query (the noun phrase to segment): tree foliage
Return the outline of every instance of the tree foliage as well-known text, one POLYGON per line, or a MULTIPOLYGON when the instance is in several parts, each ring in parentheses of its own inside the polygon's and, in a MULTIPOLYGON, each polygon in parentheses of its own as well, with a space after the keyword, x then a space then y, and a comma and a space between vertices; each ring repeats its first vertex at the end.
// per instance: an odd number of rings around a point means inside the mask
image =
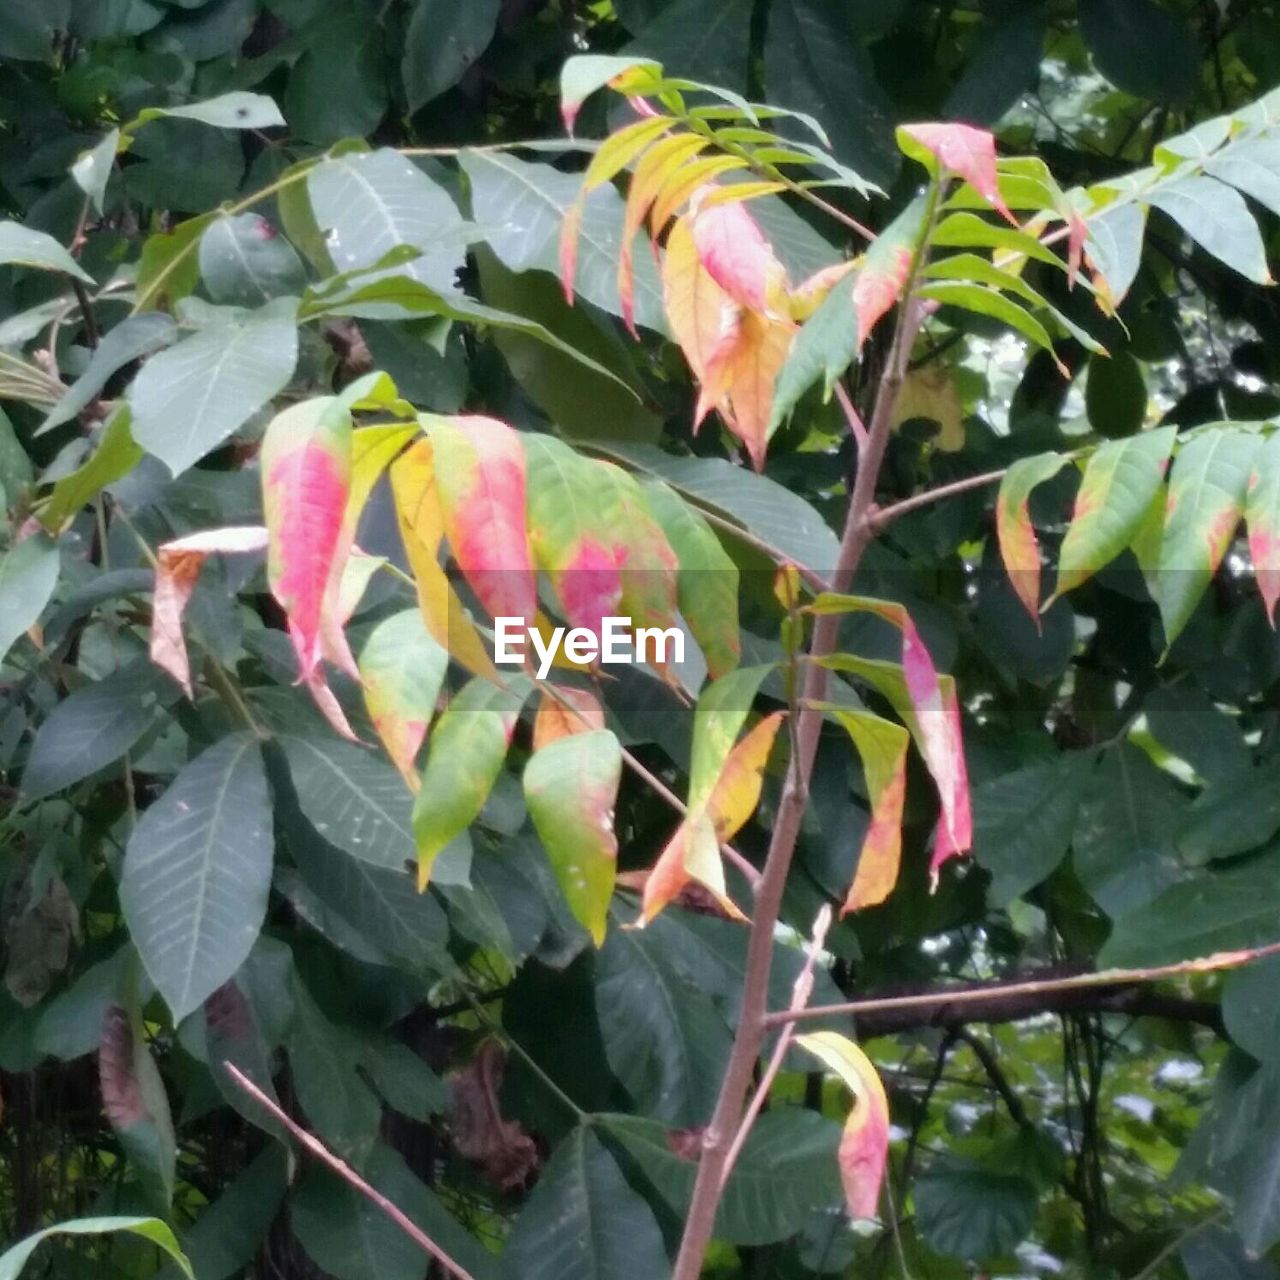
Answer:
POLYGON ((1279 941, 1274 614, 1280 595, 1280 324, 1270 289, 1280 203, 1280 16, 1271 0, 859 5, 818 0, 468 0, 7 0, 0 21, 0 485, 7 515, 0 565, 0 759, 6 794, 0 1021, 0 1274, 192 1275, 629 1277, 1026 1274, 1195 1280, 1272 1275, 1280 1233, 1274 972, 1279 941), (551 645, 616 617, 688 640, 686 656, 604 668, 551 645), (495 619, 516 620, 531 663, 521 672, 495 662, 495 619), (343 1162, 282 1158, 297 1123, 343 1162))

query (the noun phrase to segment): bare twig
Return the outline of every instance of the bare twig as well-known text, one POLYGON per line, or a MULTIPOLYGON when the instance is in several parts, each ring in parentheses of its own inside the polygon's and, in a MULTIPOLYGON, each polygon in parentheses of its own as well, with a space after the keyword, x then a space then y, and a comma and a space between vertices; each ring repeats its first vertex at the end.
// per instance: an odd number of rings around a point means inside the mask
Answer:
POLYGON ((1241 967, 1264 957, 1280 953, 1280 941, 1252 949, 1224 952, 1157 967, 1106 970, 963 989, 883 997, 769 1013, 762 1019, 766 1028, 808 1019, 836 1015, 858 1016, 893 1010, 915 1010, 942 1005, 958 1012, 973 1009, 980 1012, 983 1003, 1024 996, 1035 996, 1100 987, 1117 987, 1149 983, 1183 975, 1222 971, 1241 967))
POLYGON ((838 378, 834 384, 834 391, 860 453, 866 448, 868 441, 868 434, 864 423, 843 383, 838 378))
POLYGON ((225 1063, 225 1068, 234 1083, 275 1118, 305 1148, 378 1208, 427 1254, 447 1272, 460 1280, 474 1280, 473 1276, 447 1253, 401 1210, 322 1144, 320 1140, 297 1124, 282 1108, 230 1063, 225 1063))
MULTIPOLYGON (((745 1110, 742 1121, 726 1156, 721 1176, 721 1191, 725 1187, 752 1127, 761 1110, 788 1051, 794 1034, 794 1024, 787 1024, 780 1033, 772 1055, 754 1094, 745 1110)), ((796 1010, 803 1008, 811 997, 814 981, 814 967, 824 944, 832 915, 830 906, 824 903, 815 921, 804 965, 793 985, 791 1009, 796 1010)))

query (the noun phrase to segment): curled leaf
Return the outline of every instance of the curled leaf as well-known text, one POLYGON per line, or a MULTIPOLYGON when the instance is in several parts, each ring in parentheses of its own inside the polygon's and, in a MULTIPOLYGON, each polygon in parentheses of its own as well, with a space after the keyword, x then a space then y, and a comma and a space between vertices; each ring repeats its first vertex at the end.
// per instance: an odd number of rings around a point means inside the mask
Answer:
POLYGON ((712 278, 732 300, 749 310, 777 318, 789 318, 788 282, 785 269, 774 253, 759 225, 740 199, 713 203, 702 198, 717 192, 717 188, 706 188, 694 194, 689 215, 694 243, 700 261, 712 278))
POLYGON ((888 1100, 877 1070, 860 1047, 846 1037, 834 1032, 821 1031, 795 1037, 796 1043, 813 1055, 841 1079, 853 1095, 853 1103, 837 1152, 849 1216, 856 1220, 876 1217, 888 1156, 889 1122, 888 1100))
POLYGON ((1030 520, 1028 506, 1030 493, 1035 487, 1058 473, 1067 460, 1061 455, 1050 452, 1017 460, 1009 469, 1001 483, 996 506, 997 536, 1003 563, 1014 591, 1040 630, 1040 587, 1041 565, 1038 541, 1030 520))

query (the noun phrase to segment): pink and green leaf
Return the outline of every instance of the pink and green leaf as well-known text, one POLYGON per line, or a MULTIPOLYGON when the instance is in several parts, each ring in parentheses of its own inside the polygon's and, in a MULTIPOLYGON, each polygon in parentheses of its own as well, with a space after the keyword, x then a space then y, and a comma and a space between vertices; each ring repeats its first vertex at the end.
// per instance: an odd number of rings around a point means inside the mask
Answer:
POLYGON ((959 123, 923 123, 902 126, 897 130, 899 145, 904 153, 931 168, 930 158, 936 161, 943 171, 961 178, 1009 221, 1016 223, 1016 219, 1003 200, 999 188, 994 137, 990 132, 959 123))
POLYGON ((1159 491, 1175 437, 1175 427, 1166 427, 1102 444, 1089 459, 1078 492, 1071 521, 1060 549, 1057 580, 1054 592, 1043 608, 1082 583, 1131 545, 1143 522, 1153 497, 1159 491))
POLYGON ((823 704, 820 709, 834 716, 850 735, 861 761, 871 810, 870 822, 862 843, 854 879, 842 908, 841 915, 885 902, 895 886, 900 872, 906 776, 906 755, 910 736, 904 728, 874 715, 831 704, 823 704))
POLYGON ((996 506, 997 537, 1002 560, 1014 591, 1040 630, 1040 596, 1041 562, 1039 544, 1028 511, 1030 494, 1040 484, 1057 474, 1067 460, 1057 453, 1045 453, 1017 460, 1009 469, 1001 483, 996 506))
POLYGON ((605 728, 605 711, 599 700, 588 690, 570 686, 557 686, 553 692, 544 684, 533 728, 533 746, 535 753, 560 738, 599 730, 605 728))
POLYGON ((301 680, 308 680, 321 663, 326 604, 332 604, 330 583, 342 573, 343 520, 351 482, 352 427, 349 413, 332 396, 300 402, 277 415, 268 427, 262 447, 263 502, 268 532, 268 578, 272 592, 286 613, 290 635, 298 657, 301 680))
POLYGON ((525 698, 529 691, 529 682, 520 676, 505 688, 483 679, 472 679, 453 699, 435 725, 413 810, 413 827, 417 848, 419 889, 427 888, 435 859, 446 846, 465 831, 479 814, 500 772, 525 698))
POLYGON ((1258 447, 1250 477, 1246 506, 1249 546, 1255 578, 1264 603, 1269 620, 1274 628, 1276 604, 1280 599, 1280 431, 1266 438, 1258 447))
POLYGON ((822 1031, 796 1036, 796 1043, 814 1056, 843 1081, 853 1095, 853 1103, 837 1152, 848 1214, 854 1220, 876 1217, 888 1158, 889 1124, 888 1099, 877 1071, 867 1056, 853 1041, 835 1032, 822 1031))
POLYGON ((379 623, 370 634, 360 654, 359 667, 366 709, 383 745, 411 789, 418 790, 419 780, 416 762, 436 706, 448 662, 448 654, 429 634, 418 610, 411 609, 392 615, 379 623))
POLYGON ((854 280, 852 292, 857 332, 857 348, 861 347, 876 324, 898 301, 905 285, 924 230, 927 203, 922 195, 912 201, 873 241, 854 280))
POLYGON ((1245 506, 1258 438, 1251 433, 1225 428, 1198 434, 1180 446, 1171 469, 1156 596, 1164 627, 1166 646, 1171 645, 1184 628, 1236 534, 1245 506))
POLYGON ((701 196, 715 194, 719 189, 712 187, 693 195, 690 218, 694 244, 702 265, 729 297, 748 310, 779 319, 789 318, 788 282, 785 269, 774 253, 758 223, 741 200, 712 203, 702 200, 701 196))
POLYGON ((517 617, 531 623, 537 612, 534 572, 526 525, 526 476, 525 457, 519 434, 504 423, 490 417, 422 415, 422 422, 430 438, 435 456, 435 480, 447 538, 456 563, 483 606, 493 616, 517 617))
POLYGON ((638 79, 656 81, 661 74, 661 64, 650 59, 622 56, 587 54, 570 58, 560 72, 560 106, 562 118, 567 132, 572 134, 574 122, 583 103, 591 94, 607 85, 616 87, 623 91, 638 79))
POLYGON ((597 946, 603 943, 616 872, 617 842, 614 830, 614 812, 622 765, 621 747, 613 733, 605 729, 559 737, 535 751, 523 771, 523 790, 533 823, 548 854, 562 892, 574 916, 588 930, 597 946))

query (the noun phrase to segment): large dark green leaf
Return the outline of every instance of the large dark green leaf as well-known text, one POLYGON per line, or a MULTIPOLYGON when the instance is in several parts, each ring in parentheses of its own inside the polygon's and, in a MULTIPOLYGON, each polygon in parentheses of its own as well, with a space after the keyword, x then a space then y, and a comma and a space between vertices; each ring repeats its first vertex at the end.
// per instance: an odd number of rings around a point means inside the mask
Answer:
POLYGON ((291 244, 279 234, 265 218, 253 213, 226 215, 209 224, 201 236, 198 253, 201 277, 213 302, 241 306, 258 306, 278 297, 299 295, 306 286, 306 273, 301 261, 291 244))
POLYGON ((144 965, 178 1022, 234 974, 253 947, 265 914, 273 857, 270 803, 259 745, 251 733, 230 735, 188 763, 161 798, 143 813, 128 843, 120 894, 125 916, 144 965))
POLYGON ((666 73, 740 91, 746 88, 752 7, 750 0, 725 0, 709 10, 705 0, 670 0, 623 51, 627 55, 644 56, 662 63, 666 73))
POLYGON ((942 1253, 967 1260, 978 1261, 1010 1252, 1031 1231, 1038 1200, 1035 1186, 1020 1176, 975 1169, 929 1171, 915 1186, 914 1196, 921 1232, 932 1247, 942 1253))
POLYGON ((164 717, 164 708, 177 697, 177 687, 142 656, 99 681, 83 686, 57 705, 40 726, 31 749, 23 779, 23 795, 30 800, 39 799, 70 786, 113 764, 164 717))
POLYGON ((525 1280, 626 1280, 641 1276, 658 1280, 669 1272, 662 1235, 652 1210, 628 1184, 614 1158, 589 1128, 579 1126, 560 1144, 514 1224, 504 1255, 505 1274, 525 1280))
POLYGON ((1099 71, 1119 87, 1140 97, 1176 102, 1190 95, 1198 77, 1200 52, 1184 21, 1164 6, 1149 0, 1079 0, 1078 8, 1081 32, 1099 71))
POLYGON ((406 33, 401 71, 411 113, 455 85, 466 71, 481 55, 493 37, 501 6, 499 0, 471 0, 463 5, 450 0, 416 0, 406 33))
POLYGON ((0 660, 6 655, 18 637, 36 623, 53 593, 58 581, 60 557, 56 544, 44 535, 38 534, 25 539, 9 549, 0 560, 0 660))

